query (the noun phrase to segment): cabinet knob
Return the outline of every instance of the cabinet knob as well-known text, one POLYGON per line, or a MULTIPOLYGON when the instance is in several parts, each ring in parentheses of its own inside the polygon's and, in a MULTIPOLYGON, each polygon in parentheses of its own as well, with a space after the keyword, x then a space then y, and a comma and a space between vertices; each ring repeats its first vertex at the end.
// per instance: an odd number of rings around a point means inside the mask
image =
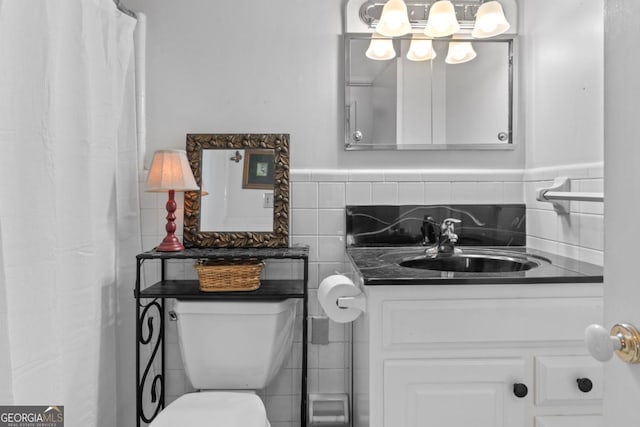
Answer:
POLYGON ((592 390, 593 386, 593 385, 592 381, 588 378, 578 378, 577 381, 578 389, 582 392, 587 393, 592 390))
POLYGON ((590 353, 595 359, 603 362, 609 360, 613 356, 614 352, 624 361, 628 363, 640 363, 640 332, 632 324, 615 324, 609 333, 602 325, 591 325, 586 328, 585 333, 585 342, 590 353))
POLYGON ((513 386, 513 392, 516 397, 520 398, 524 398, 528 393, 528 388, 525 384, 521 383, 515 383, 513 386))

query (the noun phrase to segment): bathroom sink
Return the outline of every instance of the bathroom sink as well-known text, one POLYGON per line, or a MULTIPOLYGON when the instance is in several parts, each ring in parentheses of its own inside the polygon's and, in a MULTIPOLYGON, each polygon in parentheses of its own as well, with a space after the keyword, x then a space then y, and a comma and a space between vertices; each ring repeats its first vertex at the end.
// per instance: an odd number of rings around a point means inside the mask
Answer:
POLYGON ((526 271, 537 267, 541 264, 530 257, 526 257, 518 254, 499 254, 477 253, 457 253, 453 254, 422 255, 414 257, 406 258, 400 261, 399 265, 409 268, 440 271, 458 272, 496 273, 526 271))

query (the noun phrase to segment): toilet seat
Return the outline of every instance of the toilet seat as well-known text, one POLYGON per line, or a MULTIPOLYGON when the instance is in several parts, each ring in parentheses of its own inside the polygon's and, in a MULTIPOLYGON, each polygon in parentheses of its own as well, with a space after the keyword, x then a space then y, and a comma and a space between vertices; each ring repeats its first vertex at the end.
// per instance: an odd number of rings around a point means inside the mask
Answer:
POLYGON ((177 399, 160 412, 148 427, 203 427, 207 426, 226 427, 269 427, 270 425, 267 419, 264 404, 256 394, 239 392, 205 391, 185 394, 177 399))

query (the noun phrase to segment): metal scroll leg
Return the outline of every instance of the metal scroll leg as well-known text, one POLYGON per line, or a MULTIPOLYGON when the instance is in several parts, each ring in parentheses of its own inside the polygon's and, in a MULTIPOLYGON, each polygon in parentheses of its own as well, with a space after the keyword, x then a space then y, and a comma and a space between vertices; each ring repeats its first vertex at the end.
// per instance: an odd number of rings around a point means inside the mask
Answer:
POLYGON ((139 303, 137 309, 138 314, 137 325, 137 364, 138 379, 137 386, 137 400, 138 416, 137 425, 140 426, 140 422, 149 423, 153 420, 164 406, 165 389, 164 378, 164 300, 154 299, 147 304, 139 303), (140 353, 149 354, 148 359, 141 366, 140 353), (142 368, 142 376, 139 375, 142 368))

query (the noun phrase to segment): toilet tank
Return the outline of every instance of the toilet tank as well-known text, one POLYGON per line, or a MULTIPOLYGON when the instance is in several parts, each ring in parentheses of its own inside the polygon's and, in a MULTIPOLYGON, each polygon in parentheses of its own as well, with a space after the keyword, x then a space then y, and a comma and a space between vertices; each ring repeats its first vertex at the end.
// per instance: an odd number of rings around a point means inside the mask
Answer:
POLYGON ((194 388, 208 390, 218 389, 231 390, 241 389, 256 390, 264 388, 276 375, 286 357, 290 352, 293 340, 296 311, 296 299, 285 299, 277 301, 240 300, 230 301, 200 301, 177 300, 174 307, 177 319, 180 348, 186 374, 194 388))

